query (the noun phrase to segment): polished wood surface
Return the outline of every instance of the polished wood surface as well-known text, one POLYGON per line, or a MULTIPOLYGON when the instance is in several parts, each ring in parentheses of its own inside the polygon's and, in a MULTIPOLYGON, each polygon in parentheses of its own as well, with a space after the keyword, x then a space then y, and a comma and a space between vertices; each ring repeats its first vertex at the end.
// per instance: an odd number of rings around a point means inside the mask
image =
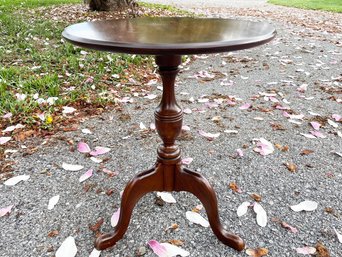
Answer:
POLYGON ((269 24, 265 22, 255 22, 242 20, 211 18, 167 17, 139 17, 141 18, 97 21, 81 23, 72 25, 66 28, 63 33, 63 37, 75 44, 83 47, 115 52, 155 55, 166 55, 164 54, 177 55, 208 53, 212 53, 239 50, 257 46, 265 43, 271 40, 276 34, 275 29, 269 24))
POLYGON ((126 186, 122 196, 120 217, 118 223, 113 232, 101 235, 96 240, 95 244, 96 248, 102 250, 112 246, 123 237, 129 225, 133 209, 138 201, 146 194, 153 191, 186 191, 195 195, 202 203, 206 211, 211 228, 218 239, 228 246, 240 251, 244 249, 245 244, 241 238, 225 230, 220 222, 216 195, 214 190, 207 180, 201 175, 181 166, 181 152, 179 146, 175 142, 181 131, 183 118, 182 108, 177 104, 175 93, 175 80, 178 73, 182 54, 212 53, 245 49, 263 44, 271 40, 276 34, 275 29, 267 23, 234 20, 230 19, 176 18, 161 18, 141 17, 143 18, 89 22, 72 25, 66 28, 63 33, 64 38, 76 45, 104 51, 155 55, 155 61, 159 68, 159 73, 162 79, 163 87, 162 99, 155 111, 155 122, 157 131, 163 142, 158 148, 156 164, 150 169, 142 172, 135 176, 126 186))

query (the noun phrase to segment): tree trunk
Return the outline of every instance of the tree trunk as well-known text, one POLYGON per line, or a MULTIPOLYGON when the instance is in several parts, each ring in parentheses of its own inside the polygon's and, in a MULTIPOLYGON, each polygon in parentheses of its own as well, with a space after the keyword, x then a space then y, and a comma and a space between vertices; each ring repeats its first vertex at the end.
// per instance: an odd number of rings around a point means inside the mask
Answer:
POLYGON ((136 7, 135 6, 136 4, 135 0, 85 0, 89 2, 89 6, 90 10, 95 11, 105 11, 123 9, 131 7, 130 8, 136 7))

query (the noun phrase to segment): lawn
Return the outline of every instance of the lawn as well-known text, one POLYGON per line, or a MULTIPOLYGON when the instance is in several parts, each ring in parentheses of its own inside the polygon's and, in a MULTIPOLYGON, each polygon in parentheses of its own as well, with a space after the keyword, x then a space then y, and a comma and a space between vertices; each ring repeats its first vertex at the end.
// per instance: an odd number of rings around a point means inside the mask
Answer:
POLYGON ((322 10, 336 12, 342 12, 342 0, 270 0, 267 2, 274 4, 292 7, 302 8, 305 9, 322 10))
MULTIPOLYGON (((54 129, 55 124, 63 122, 66 118, 62 111, 65 106, 73 107, 79 111, 86 109, 91 113, 108 108, 120 107, 120 99, 135 93, 139 94, 150 88, 143 85, 156 76, 152 74, 153 68, 153 57, 115 54, 82 49, 64 41, 61 36, 63 29, 69 24, 108 15, 127 17, 127 12, 121 13, 96 13, 87 11, 87 7, 79 0, 0 0, 0 98, 0 126, 1 130, 11 125, 20 123, 30 127, 46 130, 54 129), (5 115, 11 115, 11 119, 1 118, 5 115), (71 4, 67 6, 59 4, 71 4)), ((161 7, 143 6, 142 15, 157 15, 171 11, 161 7)))

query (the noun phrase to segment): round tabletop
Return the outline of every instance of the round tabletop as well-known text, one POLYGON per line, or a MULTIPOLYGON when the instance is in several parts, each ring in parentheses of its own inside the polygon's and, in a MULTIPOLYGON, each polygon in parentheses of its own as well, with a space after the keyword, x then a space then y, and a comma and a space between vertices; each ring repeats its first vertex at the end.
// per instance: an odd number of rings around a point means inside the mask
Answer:
POLYGON ((276 34, 274 27, 265 22, 255 22, 243 20, 214 18, 167 17, 141 17, 139 18, 110 20, 94 21, 75 24, 68 27, 63 31, 63 37, 72 43, 76 45, 88 48, 106 51, 137 54, 160 55, 173 55, 192 54, 213 53, 239 50, 254 47, 266 43, 274 38, 276 34))

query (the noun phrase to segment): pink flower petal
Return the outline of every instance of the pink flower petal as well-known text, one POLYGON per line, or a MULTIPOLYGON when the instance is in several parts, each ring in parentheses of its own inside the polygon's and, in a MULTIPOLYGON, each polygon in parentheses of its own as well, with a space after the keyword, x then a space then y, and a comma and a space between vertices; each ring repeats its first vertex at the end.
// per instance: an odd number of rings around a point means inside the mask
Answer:
POLYGON ((111 218, 111 226, 114 227, 116 226, 119 220, 120 214, 120 208, 118 208, 117 211, 114 212, 111 218))
POLYGON ((308 255, 315 254, 316 252, 316 248, 312 247, 305 246, 307 247, 297 248, 296 247, 296 252, 300 254, 308 255))
POLYGON ((11 205, 4 208, 1 208, 0 211, 0 217, 2 217, 10 213, 13 207, 13 205, 11 205))
POLYGON ((342 117, 342 116, 337 114, 333 114, 332 117, 336 122, 337 122, 341 121, 342 117))
POLYGON ((182 159, 181 163, 182 161, 182 164, 187 165, 189 165, 193 160, 193 158, 190 157, 182 159))
POLYGON ((10 112, 8 113, 7 113, 1 117, 4 119, 8 119, 12 117, 14 115, 10 112))
POLYGON ((271 142, 270 142, 263 138, 260 138, 258 143, 257 144, 257 148, 254 148, 255 153, 256 152, 258 152, 262 155, 268 155, 274 152, 275 149, 274 148, 271 142))
POLYGON ((90 169, 82 175, 79 179, 80 184, 81 183, 89 178, 93 175, 93 171, 94 170, 90 169))
POLYGON ((313 122, 315 121, 311 122, 310 121, 311 126, 316 130, 318 131, 320 128, 321 124, 317 122, 313 122))
POLYGON ((310 131, 311 134, 318 138, 326 138, 326 136, 322 133, 318 131, 310 131))
POLYGON ((285 222, 282 222, 281 225, 282 227, 287 229, 291 231, 293 233, 298 233, 298 229, 290 225, 285 222))
POLYGON ((161 245, 158 241, 154 240, 150 240, 148 243, 148 244, 155 254, 156 254, 160 257, 168 257, 168 254, 166 249, 165 246, 161 245))
POLYGON ((221 133, 216 133, 214 134, 205 132, 201 130, 199 130, 198 133, 202 136, 206 138, 210 141, 211 141, 215 138, 217 138, 220 134, 221 133))
POLYGON ((243 157, 244 155, 242 150, 241 149, 237 149, 236 151, 239 157, 243 157))
POLYGON ((245 110, 250 108, 251 106, 251 104, 249 103, 247 103, 239 107, 240 110, 245 110))
POLYGON ((2 145, 6 143, 12 139, 11 137, 0 137, 0 145, 2 145))
POLYGON ((95 156, 101 155, 109 152, 112 149, 105 147, 95 147, 95 151, 91 151, 90 154, 90 155, 95 156))
POLYGON ((78 145, 78 146, 77 148, 79 152, 83 153, 87 153, 91 152, 91 150, 88 144, 83 142, 79 142, 78 145))

